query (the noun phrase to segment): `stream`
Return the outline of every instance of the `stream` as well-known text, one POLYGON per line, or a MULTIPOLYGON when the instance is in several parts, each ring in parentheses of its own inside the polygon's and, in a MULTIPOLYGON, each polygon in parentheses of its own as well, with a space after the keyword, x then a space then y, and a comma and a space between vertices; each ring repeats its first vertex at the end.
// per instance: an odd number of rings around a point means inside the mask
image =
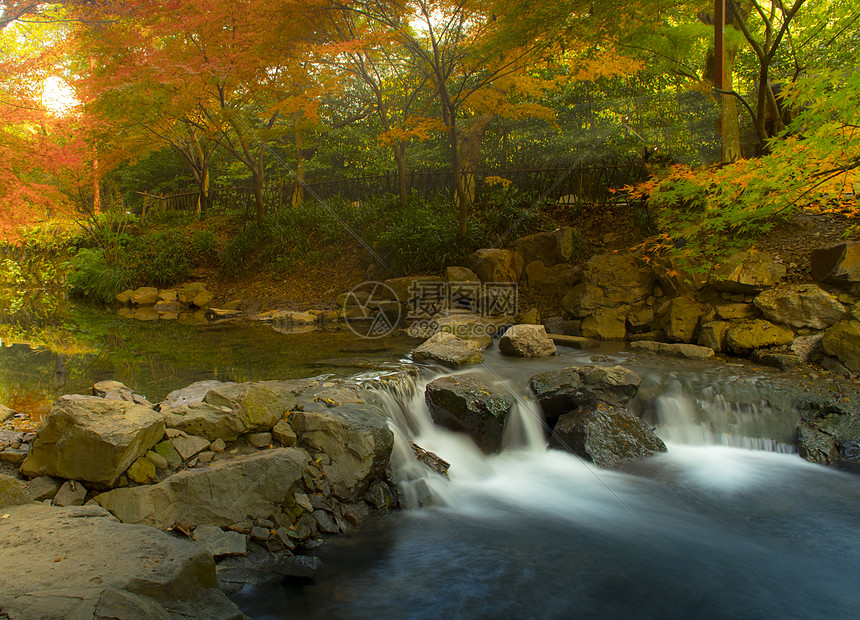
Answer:
MULTIPOLYGON (((560 348, 557 356, 534 360, 503 358, 495 348, 485 353, 486 364, 468 370, 517 402, 501 454, 485 456, 467 439, 433 425, 422 395, 427 382, 451 371, 425 366, 422 377, 378 394, 396 436, 394 463, 404 504, 416 506, 429 495, 435 506, 398 511, 372 519, 352 534, 331 538, 319 551, 323 567, 313 580, 274 581, 240 591, 231 598, 254 619, 313 618, 623 618, 856 618, 860 607, 860 479, 856 472, 808 464, 794 452, 793 437, 797 416, 791 402, 814 381, 745 363, 697 362, 631 353, 609 344, 590 351, 560 348), (540 413, 528 390, 528 379, 537 372, 592 363, 627 366, 643 377, 638 397, 630 404, 668 444, 668 453, 613 470, 601 470, 568 453, 547 449, 540 413), (450 462, 450 480, 431 472, 412 459, 407 442, 413 441, 450 462)), ((0 402, 39 413, 60 393, 85 393, 95 380, 118 379, 156 403, 169 391, 202 379, 246 381, 360 372, 364 365, 404 358, 415 340, 364 341, 347 332, 278 333, 266 326, 189 326, 166 322, 138 323, 103 312, 72 305, 62 320, 20 328, 0 346, 0 402)), ((819 379, 815 392, 839 391, 840 386, 819 379)))
POLYGON ((422 488, 431 490, 436 506, 397 512, 328 542, 320 553, 324 567, 313 581, 279 582, 245 589, 232 597, 253 618, 485 618, 514 617, 761 618, 855 618, 860 601, 856 583, 860 574, 860 478, 855 473, 809 464, 795 454, 791 442, 797 417, 790 405, 804 384, 796 378, 749 365, 683 361, 630 354, 608 346, 599 351, 602 364, 624 364, 644 376, 639 398, 633 403, 667 443, 668 453, 612 471, 600 470, 570 454, 546 449, 540 418, 528 392, 528 377, 543 370, 588 364, 595 353, 564 349, 554 358, 536 360, 509 359, 489 350, 484 366, 467 371, 516 398, 517 406, 501 454, 485 456, 463 437, 433 425, 423 401, 423 386, 445 371, 430 368, 416 384, 381 397, 396 433, 400 457, 401 497, 413 505, 422 488), (426 470, 416 478, 416 464, 404 456, 408 439, 450 461, 450 481, 426 470))

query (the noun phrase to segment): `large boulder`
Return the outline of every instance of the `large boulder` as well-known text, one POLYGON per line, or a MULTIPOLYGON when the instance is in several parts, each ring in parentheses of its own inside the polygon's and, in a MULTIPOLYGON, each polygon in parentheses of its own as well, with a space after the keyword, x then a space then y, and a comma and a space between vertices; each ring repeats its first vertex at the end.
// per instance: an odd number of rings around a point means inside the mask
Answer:
POLYGON ((589 459, 600 468, 612 467, 621 463, 651 456, 657 453, 667 451, 665 444, 655 435, 651 429, 625 407, 599 402, 592 406, 584 406, 561 416, 553 429, 549 442, 550 447, 565 450, 589 459))
POLYGON ((860 282, 860 243, 854 242, 845 242, 826 248, 814 249, 811 254, 811 269, 813 278, 818 281, 842 285, 860 282))
POLYGON ((142 456, 163 437, 165 430, 163 417, 150 408, 126 401, 109 400, 92 396, 66 395, 55 401, 40 427, 33 445, 20 470, 27 478, 47 475, 89 482, 100 489, 114 486, 118 478, 138 457, 142 456))
POLYGON ((499 351, 504 355, 519 357, 543 357, 553 355, 556 351, 556 347, 552 340, 548 337, 544 325, 521 324, 510 327, 499 340, 499 351))
POLYGON ((192 542, 147 527, 122 524, 99 506, 60 508, 34 504, 4 508, 5 517, 0 521, 0 604, 4 617, 54 619, 79 618, 228 619, 244 618, 240 611, 219 588, 212 556, 192 542))
POLYGON ((765 289, 776 285, 787 273, 786 267, 781 263, 776 261, 769 253, 755 250, 750 250, 731 257, 723 262, 710 274, 710 285, 717 290, 732 293, 757 293, 765 289))
POLYGON ((334 407, 321 412, 293 412, 290 417, 290 422, 297 435, 298 445, 327 455, 331 461, 323 466, 326 480, 331 484, 332 494, 344 501, 351 501, 360 497, 374 480, 382 479, 388 466, 393 445, 393 434, 381 410, 373 405, 354 404, 334 407))
POLYGON ((651 295, 657 280, 652 270, 633 256, 621 253, 597 255, 591 258, 585 265, 582 272, 582 281, 572 289, 561 301, 566 312, 572 317, 587 317, 597 308, 613 308, 623 305, 631 305, 644 300, 651 295))
POLYGON ((231 442, 244 433, 270 431, 282 416, 296 405, 296 398, 288 391, 275 389, 259 383, 238 384, 221 384, 202 389, 195 384, 187 392, 181 391, 174 392, 160 407, 167 427, 178 429, 190 435, 200 436, 212 441, 218 439, 231 442))
POLYGON ((586 407, 598 400, 611 404, 620 406, 625 404, 635 396, 641 383, 641 377, 632 371, 623 367, 585 366, 573 367, 539 373, 530 378, 530 387, 537 398, 547 419, 553 419, 581 407, 586 407))
POLYGON ((583 337, 601 340, 623 340, 627 334, 625 316, 614 309, 606 308, 597 308, 591 316, 586 317, 583 321, 581 327, 581 332, 583 337))
POLYGON ((660 317, 660 326, 672 342, 691 343, 695 338, 701 319, 705 313, 704 305, 685 297, 676 297, 664 304, 658 313, 660 317))
POLYGON ((822 343, 822 347, 827 354, 837 357, 848 369, 855 373, 860 373, 860 322, 851 319, 838 322, 825 331, 822 343))
POLYGON ((546 267, 551 267, 557 264, 569 261, 572 256, 574 248, 574 228, 565 226, 551 232, 540 232, 515 240, 511 245, 522 257, 526 265, 539 259, 546 267))
POLYGON ((747 355, 756 349, 778 346, 784 346, 791 345, 794 339, 794 334, 792 330, 763 320, 754 320, 740 323, 728 329, 726 336, 727 344, 730 350, 739 355, 747 355))
POLYGON ((518 253, 510 250, 496 249, 479 249, 472 254, 469 259, 469 267, 475 272, 482 282, 515 283, 519 281, 524 265, 522 256, 518 253))
POLYGON ((440 377, 427 385, 425 393, 425 400, 434 421, 449 429, 469 435, 483 451, 490 453, 500 451, 505 426, 513 403, 503 395, 495 393, 486 385, 477 379, 467 375, 440 377))
POLYGON ((308 455, 304 450, 293 448, 280 448, 213 462, 210 466, 181 471, 170 476, 157 484, 115 489, 96 496, 95 501, 108 510, 124 523, 142 524, 165 530, 177 525, 189 530, 201 524, 225 526, 250 518, 268 518, 286 498, 291 486, 302 477, 308 463, 308 455))
POLYGON ((762 312, 765 318, 773 322, 797 328, 825 329, 841 319, 846 315, 846 310, 836 297, 814 284, 795 284, 793 285, 783 285, 764 291, 755 298, 754 303, 762 312))
POLYGON ((463 339, 446 332, 438 332, 414 350, 412 356, 414 361, 419 362, 432 361, 451 368, 457 368, 468 365, 483 363, 483 357, 481 353, 479 344, 473 340, 463 339))
POLYGON ((529 286, 538 290, 542 293, 553 296, 562 297, 575 285, 580 282, 582 271, 580 267, 567 264, 560 264, 548 267, 539 259, 527 264, 525 269, 529 286))

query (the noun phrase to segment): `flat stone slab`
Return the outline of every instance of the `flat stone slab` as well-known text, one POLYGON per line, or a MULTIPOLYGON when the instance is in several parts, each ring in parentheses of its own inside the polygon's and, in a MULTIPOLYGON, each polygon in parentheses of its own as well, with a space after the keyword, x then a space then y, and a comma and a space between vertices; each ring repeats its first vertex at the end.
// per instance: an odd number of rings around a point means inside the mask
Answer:
POLYGON ((651 341, 638 341, 629 343, 629 348, 633 350, 678 357, 695 360, 706 360, 714 357, 715 353, 712 348, 697 345, 672 343, 663 343, 651 341))
POLYGON ((558 334, 547 334, 550 339, 557 345, 570 347, 580 349, 589 349, 598 347, 600 343, 596 340, 584 337, 558 334))
POLYGON ((56 508, 38 504, 4 507, 3 512, 9 516, 0 520, 0 609, 10 618, 147 618, 168 619, 172 617, 225 619, 242 618, 241 612, 218 588, 214 562, 208 552, 189 541, 174 537, 145 526, 122 524, 102 508, 95 506, 56 508))

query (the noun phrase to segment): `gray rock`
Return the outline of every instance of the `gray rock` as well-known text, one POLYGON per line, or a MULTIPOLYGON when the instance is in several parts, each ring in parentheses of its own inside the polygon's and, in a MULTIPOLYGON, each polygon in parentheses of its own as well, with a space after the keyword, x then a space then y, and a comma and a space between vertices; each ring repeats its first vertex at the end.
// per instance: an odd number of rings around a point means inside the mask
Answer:
POLYGON ((217 439, 211 442, 208 449, 214 453, 219 454, 223 452, 226 448, 226 443, 221 439, 217 439))
POLYGON ((4 405, 0 404, 0 423, 3 423, 11 419, 16 415, 15 411, 4 405))
POLYGON ((838 322, 826 330, 822 342, 822 348, 827 354, 837 357, 852 373, 860 373, 860 321, 850 319, 838 322))
POLYGON ((827 328, 844 317, 847 311, 836 297, 814 284, 794 284, 780 286, 764 291, 755 298, 754 302, 768 320, 798 328, 807 327, 817 329, 827 328))
POLYGON ((638 341, 636 342, 631 342, 629 346, 631 350, 641 351, 695 360, 702 360, 709 359, 715 356, 715 352, 712 348, 690 344, 672 343, 665 343, 650 341, 638 341))
POLYGON ((499 351, 505 355, 521 357, 542 357, 551 355, 556 352, 556 347, 552 340, 547 336, 546 331, 543 325, 528 325, 523 324, 511 326, 499 340, 499 351))
POLYGON ((167 427, 179 429, 189 434, 204 437, 211 441, 218 439, 231 442, 241 435, 252 432, 269 432, 279 419, 296 404, 295 396, 288 391, 282 390, 259 383, 222 384, 211 389, 198 401, 199 389, 193 396, 181 397, 172 401, 186 403, 177 405, 167 401, 160 405, 167 427))
POLYGON ((725 321, 712 321, 702 324, 699 332, 698 345, 707 347, 717 352, 721 352, 727 349, 727 334, 731 324, 725 321))
POLYGON ((565 335, 564 326, 564 319, 559 316, 554 317, 548 317, 544 319, 543 324, 548 334, 561 335, 565 335))
POLYGON ((322 510, 315 510, 312 514, 317 523, 318 530, 324 533, 335 534, 339 532, 339 528, 329 512, 322 510))
POLYGON ((472 254, 468 261, 469 266, 483 282, 502 283, 514 283, 518 282, 524 266, 523 257, 517 252, 500 249, 479 249, 472 254))
POLYGON ((161 439, 164 433, 164 422, 160 415, 149 408, 129 402, 109 400, 91 396, 70 395, 59 397, 43 421, 31 450, 21 467, 22 473, 28 477, 47 475, 90 482, 99 488, 111 487, 128 467, 161 439))
MULTIPOLYGON (((334 407, 322 412, 292 412, 289 418, 300 439, 299 444, 325 454, 330 458, 330 462, 322 466, 326 481, 331 484, 332 493, 342 501, 351 501, 361 496, 373 480, 383 477, 388 466, 393 444, 393 435, 381 410, 374 406, 357 404, 334 407)), ((288 452, 294 448, 280 450, 288 452)))
POLYGON ((27 486, 27 491, 30 497, 34 501, 52 500, 61 487, 62 482, 55 478, 47 476, 42 476, 30 480, 27 486))
POLYGON ((549 418, 556 418, 573 410, 590 404, 597 400, 620 406, 625 404, 635 396, 641 383, 641 378, 635 373, 620 366, 611 367, 597 366, 583 366, 545 372, 532 376, 530 380, 530 387, 540 403, 545 415, 549 418))
POLYGON ((154 407, 143 395, 136 394, 129 388, 122 383, 114 380, 100 381, 93 385, 91 391, 94 396, 105 398, 111 400, 121 400, 131 402, 149 407, 154 407))
POLYGON ((254 526, 252 529, 250 534, 251 538, 257 541, 262 542, 268 541, 272 535, 269 529, 258 526, 254 526))
POLYGON ((21 481, 16 478, 4 474, 0 474, 0 507, 30 503, 32 499, 28 493, 26 485, 21 481))
POLYGON ((478 343, 472 340, 465 340, 446 332, 440 332, 434 335, 413 351, 413 359, 417 362, 433 361, 448 367, 453 368, 482 363, 483 359, 478 343))
POLYGON ((181 471, 170 476, 157 484, 117 489, 98 495, 95 500, 125 523, 139 523, 166 530, 177 524, 188 529, 204 524, 225 527, 252 517, 266 517, 274 512, 284 500, 292 484, 300 480, 309 457, 303 450, 293 448, 262 451, 248 456, 218 461, 205 468, 181 471))
POLYGON ((755 349, 790 345, 795 340, 793 331, 785 327, 776 325, 764 320, 754 320, 745 322, 732 326, 727 332, 727 344, 732 351, 740 355, 748 355, 755 349))
POLYGON ((676 297, 663 305, 660 309, 660 326, 670 340, 676 342, 689 343, 694 340, 701 319, 705 312, 704 306, 696 301, 683 297, 676 297))
POLYGON ((79 506, 83 505, 88 490, 79 482, 71 480, 65 482, 54 496, 52 502, 54 506, 62 507, 75 506, 79 506))
POLYGON ((210 441, 203 437, 188 435, 181 435, 169 440, 183 461, 188 460, 208 448, 210 441))
POLYGON ((844 455, 853 460, 852 445, 860 440, 860 410, 853 399, 833 399, 823 396, 806 396, 796 399, 795 406, 802 418, 797 428, 797 445, 800 456, 812 462, 827 464, 835 463, 844 455))
POLYGON ((54 508, 38 504, 5 508, 10 517, 0 520, 0 608, 12 618, 161 618, 238 619, 243 617, 240 611, 219 589, 212 557, 194 544, 147 527, 121 524, 99 507, 54 508))
POLYGON ((249 443, 253 446, 257 448, 267 448, 271 445, 272 441, 272 434, 269 432, 262 432, 260 433, 252 433, 247 436, 249 443))
POLYGON ((163 456, 153 451, 148 451, 145 456, 154 466, 158 471, 163 471, 167 469, 169 465, 167 459, 163 456))
POLYGON ((449 282, 479 282, 480 280, 475 272, 465 267, 454 266, 446 268, 445 276, 445 280, 449 282))
POLYGON ((755 250, 750 250, 734 256, 726 260, 711 273, 710 280, 711 286, 717 290, 732 293, 757 293, 765 289, 776 285, 787 273, 786 267, 777 261, 768 253, 755 250))
POLYGON ((826 248, 814 249, 811 254, 811 269, 813 278, 818 281, 844 285, 860 282, 860 243, 854 242, 845 242, 826 248))
POLYGON ((598 254, 587 261, 582 272, 582 282, 569 291, 562 300, 562 306, 569 316, 580 318, 588 317, 600 308, 616 308, 623 305, 631 305, 646 300, 652 293, 657 279, 652 270, 631 254, 598 254))
POLYGON ((296 433, 287 420, 280 420, 274 427, 272 430, 272 437, 283 446, 288 447, 295 445, 297 440, 296 433))
POLYGON ((600 468, 612 467, 621 463, 651 456, 658 453, 667 451, 665 444, 654 434, 652 430, 626 408, 598 402, 595 407, 586 406, 561 416, 554 428, 549 443, 550 447, 566 450, 591 460, 600 468))
POLYGON ((197 456, 198 463, 202 464, 206 464, 211 463, 214 459, 217 454, 211 451, 207 450, 206 451, 200 452, 197 456))
POLYGON ((548 267, 569 261, 573 253, 574 245, 574 228, 566 226, 550 232, 540 232, 515 240, 511 245, 522 257, 525 264, 540 260, 548 267))
POLYGON ((484 452, 496 452, 500 450, 505 426, 512 406, 511 401, 503 395, 494 392, 486 385, 477 379, 467 375, 441 377, 430 383, 425 390, 425 399, 433 419, 436 423, 458 432, 462 432, 470 436, 484 452))
POLYGON ((209 552, 216 559, 229 556, 244 555, 247 553, 247 540, 245 536, 234 531, 224 531, 220 527, 209 525, 201 525, 193 530, 193 540, 209 552))

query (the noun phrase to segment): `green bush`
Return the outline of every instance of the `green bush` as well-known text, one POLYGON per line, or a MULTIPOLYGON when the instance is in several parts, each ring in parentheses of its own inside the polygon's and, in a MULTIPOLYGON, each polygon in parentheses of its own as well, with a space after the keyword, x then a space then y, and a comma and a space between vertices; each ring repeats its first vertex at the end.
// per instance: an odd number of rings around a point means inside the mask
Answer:
POLYGON ((92 249, 82 248, 63 266, 68 273, 67 280, 70 292, 74 296, 93 300, 105 303, 110 303, 116 294, 131 287, 134 281, 131 270, 122 264, 109 265, 105 258, 103 250, 99 248, 92 249))
POLYGON ((133 238, 127 247, 121 261, 130 268, 135 275, 135 281, 137 285, 170 286, 187 279, 193 266, 191 245, 180 230, 167 229, 147 233, 133 238))

